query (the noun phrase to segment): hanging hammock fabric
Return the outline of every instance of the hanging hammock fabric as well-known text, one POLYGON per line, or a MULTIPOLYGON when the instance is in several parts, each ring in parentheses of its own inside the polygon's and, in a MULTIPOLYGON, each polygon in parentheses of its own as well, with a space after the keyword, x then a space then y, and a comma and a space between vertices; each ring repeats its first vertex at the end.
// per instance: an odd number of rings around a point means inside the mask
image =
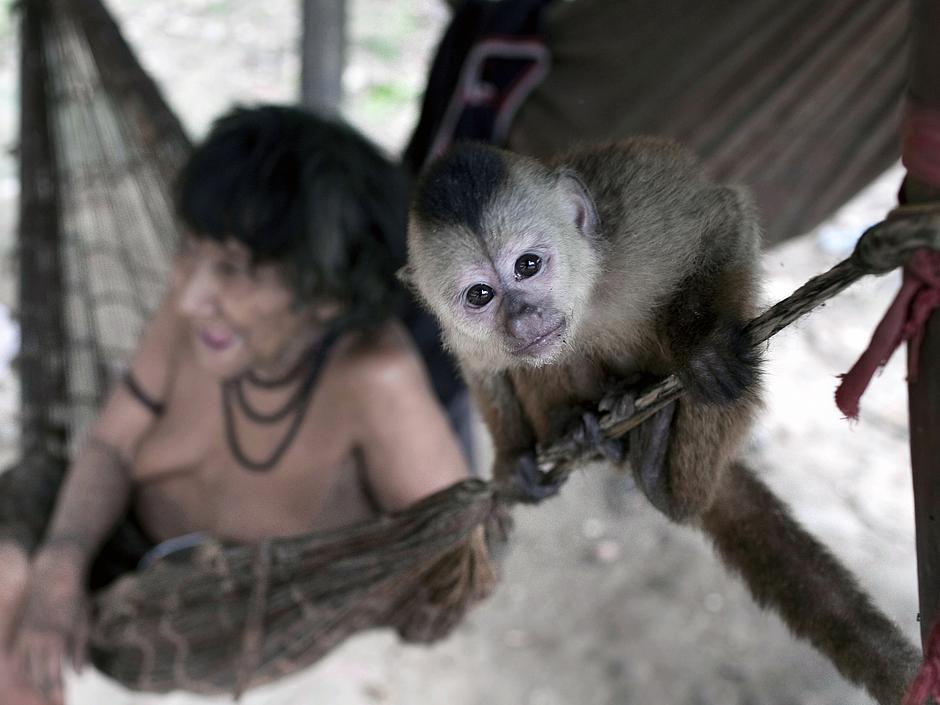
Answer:
MULTIPOLYGON (((0 536, 13 538, 31 550, 41 537, 70 453, 92 420, 107 383, 132 350, 136 336, 160 296, 174 244, 170 183, 190 147, 180 126, 130 52, 99 0, 24 0, 22 12, 21 273, 23 461, 0 477, 0 536)), ((330 533, 240 545, 202 544, 117 579, 96 591, 90 649, 94 664, 126 686, 153 691, 239 692, 309 665, 350 634, 374 626, 394 627, 406 640, 429 641, 447 634, 471 606, 489 594, 496 580, 487 543, 503 536, 506 497, 488 483, 470 480, 428 498, 411 509, 330 533)), ((141 539, 132 522, 121 526, 103 551, 96 571, 134 555, 141 539)), ((821 289, 831 295, 845 285, 828 281, 821 289)), ((637 416, 617 422, 623 431, 637 416)))
POLYGON ((113 678, 138 690, 157 691, 179 688, 200 692, 236 692, 277 679, 315 662, 351 634, 366 628, 392 627, 407 641, 430 642, 449 633, 470 605, 486 597, 495 583, 482 528, 495 516, 493 492, 487 484, 474 479, 432 496, 404 512, 331 533, 226 547, 211 541, 162 561, 136 575, 121 579, 99 596, 90 652, 94 663, 113 678))
POLYGON ((899 107, 906 85, 907 31, 911 3, 892 0, 753 0, 744 4, 736 0, 647 2, 643 0, 596 0, 496 3, 487 0, 463 0, 434 60, 420 120, 405 156, 412 170, 458 139, 493 139, 519 152, 543 158, 580 144, 593 144, 637 134, 655 134, 673 138, 693 149, 718 181, 744 183, 755 193, 765 227, 765 243, 775 243, 809 230, 898 160, 899 107), (530 48, 528 53, 506 47, 505 37, 530 48), (548 72, 537 71, 543 57, 531 47, 543 46, 548 72), (496 128, 506 114, 514 115, 508 131, 496 128))

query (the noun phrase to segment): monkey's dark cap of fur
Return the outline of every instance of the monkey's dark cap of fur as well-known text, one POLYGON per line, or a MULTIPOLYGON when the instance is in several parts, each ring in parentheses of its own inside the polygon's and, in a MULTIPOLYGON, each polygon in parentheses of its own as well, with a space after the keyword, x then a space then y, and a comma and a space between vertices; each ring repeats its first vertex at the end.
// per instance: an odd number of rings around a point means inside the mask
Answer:
POLYGON ((508 180, 509 172, 504 157, 492 148, 479 144, 463 143, 431 164, 424 174, 418 186, 413 205, 418 216, 430 222, 435 222, 443 225, 466 224, 475 232, 479 231, 483 214, 493 198, 508 180))

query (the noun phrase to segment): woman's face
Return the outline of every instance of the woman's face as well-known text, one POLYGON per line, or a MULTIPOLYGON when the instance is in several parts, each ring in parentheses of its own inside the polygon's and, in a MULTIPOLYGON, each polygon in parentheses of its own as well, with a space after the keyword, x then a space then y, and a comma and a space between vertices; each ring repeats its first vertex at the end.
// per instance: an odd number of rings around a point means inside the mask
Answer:
POLYGON ((280 265, 274 264, 252 264, 249 250, 235 240, 229 240, 224 243, 186 236, 174 269, 174 283, 178 292, 178 312, 189 324, 196 358, 207 371, 220 378, 229 378, 251 369, 271 377, 289 370, 322 330, 322 321, 335 312, 335 306, 297 305, 295 295, 289 288, 280 265))

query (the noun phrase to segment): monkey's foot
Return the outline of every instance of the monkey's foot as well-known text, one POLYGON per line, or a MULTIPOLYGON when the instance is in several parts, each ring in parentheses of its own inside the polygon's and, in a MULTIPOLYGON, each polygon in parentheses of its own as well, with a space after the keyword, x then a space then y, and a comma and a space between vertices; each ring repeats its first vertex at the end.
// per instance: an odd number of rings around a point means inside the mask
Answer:
POLYGON ((517 457, 512 477, 513 498, 520 502, 530 504, 536 504, 558 493, 568 476, 560 476, 551 475, 540 470, 534 453, 526 453, 517 457))
POLYGON ((673 506, 672 495, 668 470, 665 462, 670 438, 670 430, 677 403, 672 402, 630 432, 629 456, 636 483, 650 502, 663 513, 671 517, 673 506))

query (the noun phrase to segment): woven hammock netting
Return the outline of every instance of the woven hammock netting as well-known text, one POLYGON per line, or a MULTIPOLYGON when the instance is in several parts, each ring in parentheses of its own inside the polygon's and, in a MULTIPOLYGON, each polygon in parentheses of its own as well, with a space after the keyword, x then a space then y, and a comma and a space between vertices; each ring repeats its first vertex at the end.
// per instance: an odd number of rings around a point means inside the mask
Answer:
MULTIPOLYGON (((69 456, 94 417, 104 391, 133 350, 138 333, 161 296, 176 238, 170 185, 191 146, 180 125, 134 57, 100 0, 23 0, 22 5, 22 99, 20 261, 22 461, 0 476, 0 534, 33 549, 41 537, 69 456)), ((617 62, 622 80, 638 98, 622 108, 624 130, 651 132, 666 121, 727 178, 777 179, 776 197, 761 205, 789 225, 825 215, 897 158, 896 109, 903 91, 904 4, 888 0, 813 2, 765 0, 749 3, 661 3, 619 2, 617 18, 629 7, 638 20, 631 31, 650 38, 649 53, 607 27, 603 2, 561 3, 591 9, 566 37, 558 37, 559 73, 550 75, 519 114, 533 152, 561 145, 551 131, 578 116, 565 84, 584 53, 576 48, 589 37, 630 47, 631 59, 617 62), (674 22, 676 37, 653 32, 674 22), (676 81, 658 81, 672 70, 676 81)), ((353 632, 379 626, 393 627, 407 640, 430 641, 445 636, 496 583, 486 541, 502 532, 503 504, 491 484, 472 479, 427 499, 407 511, 329 533, 234 547, 210 542, 119 578, 95 593, 91 657, 100 670, 131 688, 150 691, 240 692, 310 665, 353 632)), ((119 549, 131 529, 121 526, 102 556, 119 549)))

